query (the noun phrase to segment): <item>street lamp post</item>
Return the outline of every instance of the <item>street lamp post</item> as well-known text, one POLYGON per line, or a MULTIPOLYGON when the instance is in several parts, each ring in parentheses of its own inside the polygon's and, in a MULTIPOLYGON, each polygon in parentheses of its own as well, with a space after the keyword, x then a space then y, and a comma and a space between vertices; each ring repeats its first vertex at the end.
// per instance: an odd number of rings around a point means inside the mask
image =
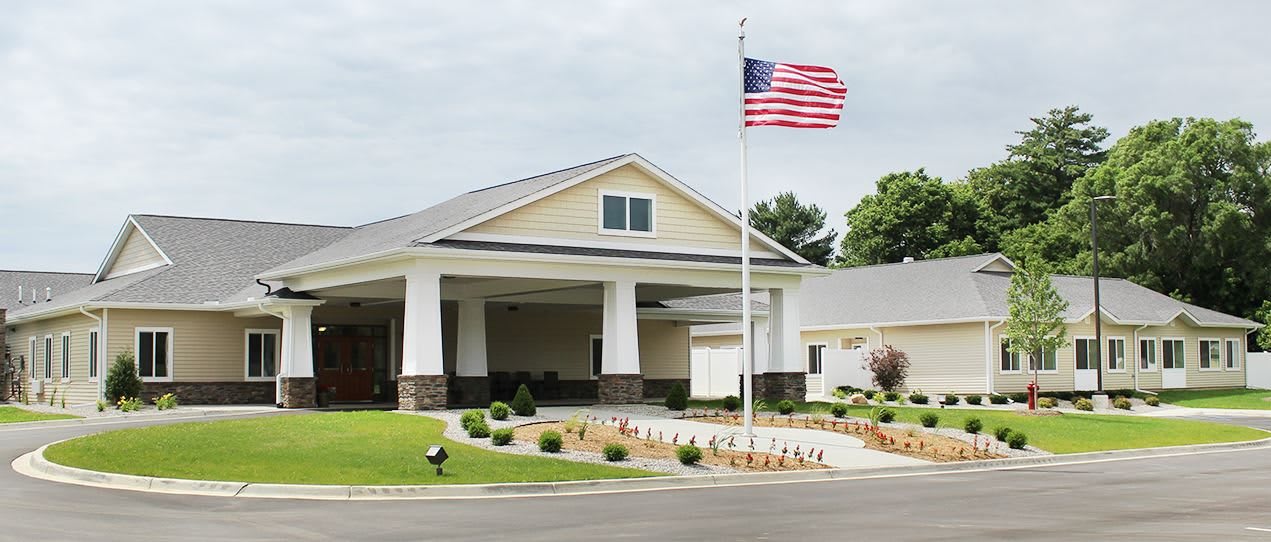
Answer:
POLYGON ((1099 278, 1097 221, 1096 204, 1099 201, 1115 199, 1115 196, 1097 196, 1090 199, 1090 210, 1094 299, 1095 353, 1095 361, 1097 368, 1096 395, 1103 396, 1106 402, 1103 383, 1103 368, 1101 321, 1100 288, 1099 278))

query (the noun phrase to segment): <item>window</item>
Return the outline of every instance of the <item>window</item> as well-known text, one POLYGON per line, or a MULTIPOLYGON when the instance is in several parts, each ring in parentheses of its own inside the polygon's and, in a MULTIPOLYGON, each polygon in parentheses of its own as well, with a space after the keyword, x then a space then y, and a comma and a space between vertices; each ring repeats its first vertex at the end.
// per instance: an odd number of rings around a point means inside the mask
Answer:
POLYGON ((52 371, 52 362, 53 340, 52 335, 47 335, 44 340, 43 363, 43 378, 47 380, 51 379, 52 371))
POLYGON ((90 381, 94 381, 98 380, 99 360, 98 331, 94 330, 89 332, 89 353, 88 357, 89 363, 88 372, 90 381))
POLYGON ((1021 354, 1009 351, 1010 339, 1003 337, 1000 344, 1000 372, 1005 373, 1021 372, 1021 354))
POLYGON ((70 339, 71 337, 69 332, 64 332, 61 336, 61 349, 60 353, 61 367, 61 371, 60 376, 62 381, 70 381, 70 339))
POLYGON ((601 191, 599 204, 601 217, 599 233, 608 234, 653 237, 655 233, 655 196, 651 194, 641 194, 601 191))
POLYGON ((1216 339, 1199 339, 1199 352, 1200 356, 1199 367, 1200 370, 1219 370, 1221 367, 1221 350, 1220 341, 1216 339))
POLYGON ((1107 354, 1108 368, 1109 372, 1125 372, 1125 338, 1114 337, 1107 339, 1107 354))
POLYGON ((1078 370, 1098 370, 1098 363, 1097 342, 1092 338, 1076 338, 1074 342, 1075 348, 1075 368, 1078 370))
POLYGON ((1029 371, 1046 372, 1057 372, 1057 350, 1053 349, 1035 350, 1029 362, 1029 371), (1040 367, 1037 367, 1038 363, 1040 363, 1040 367))
POLYGON ((28 378, 32 379, 37 378, 36 369, 38 338, 34 336, 29 338, 29 346, 27 359, 27 363, 25 368, 28 372, 28 378))
POLYGON ((590 338, 590 351, 591 373, 593 379, 598 377, 601 374, 602 368, 603 340, 602 335, 592 335, 590 338))
POLYGON ((246 334, 246 378, 266 380, 275 378, 277 374, 278 344, 279 331, 275 330, 247 329, 246 334))
POLYGON ((808 344, 807 374, 817 375, 822 374, 822 364, 827 344, 808 344))
POLYGON ((1155 339, 1140 339, 1139 343, 1139 367, 1141 371, 1150 372, 1155 372, 1157 369, 1157 343, 1155 339))
POLYGON ((172 333, 171 328, 136 328, 136 358, 138 373, 144 380, 151 380, 158 381, 171 379, 171 355, 172 333))
POLYGON ((1161 339, 1162 369, 1185 369, 1185 358, 1184 343, 1183 339, 1161 339))
POLYGON ((1226 370, 1240 370, 1241 366, 1241 358, 1242 354, 1241 343, 1240 339, 1225 339, 1226 351, 1225 364, 1226 370))

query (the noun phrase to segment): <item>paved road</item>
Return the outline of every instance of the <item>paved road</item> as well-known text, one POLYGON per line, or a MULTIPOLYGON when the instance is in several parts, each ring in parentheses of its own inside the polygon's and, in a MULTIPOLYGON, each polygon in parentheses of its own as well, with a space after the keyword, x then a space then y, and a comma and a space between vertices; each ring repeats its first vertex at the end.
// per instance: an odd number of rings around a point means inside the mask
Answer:
MULTIPOLYGON (((1271 540, 1271 532, 1247 528, 1271 529, 1271 449, 1238 452, 949 475, 588 496, 494 500, 349 502, 283 501, 177 496, 78 487, 30 479, 0 468, 0 540, 502 540, 609 540, 613 539, 720 540, 882 539, 887 540, 1105 540, 1128 537, 1150 540, 1271 540)), ((0 458, 8 461, 47 442, 101 429, 81 426, 32 430, 0 429, 0 458)))

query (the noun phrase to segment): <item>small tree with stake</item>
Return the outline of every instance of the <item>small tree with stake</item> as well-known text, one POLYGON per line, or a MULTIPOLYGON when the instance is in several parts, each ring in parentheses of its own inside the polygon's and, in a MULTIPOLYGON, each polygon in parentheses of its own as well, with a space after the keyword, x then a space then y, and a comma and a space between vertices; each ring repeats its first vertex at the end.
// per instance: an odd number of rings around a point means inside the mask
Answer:
POLYGON ((1037 359, 1047 350, 1054 350, 1066 344, 1066 330, 1062 314, 1069 308, 1069 303, 1057 294, 1048 272, 1038 266, 1027 265, 1017 269, 1013 274, 1007 294, 1009 315, 1005 332, 1010 341, 1008 349, 1011 353, 1028 354, 1034 381, 1030 387, 1030 409, 1036 404, 1037 376, 1042 359, 1037 359))

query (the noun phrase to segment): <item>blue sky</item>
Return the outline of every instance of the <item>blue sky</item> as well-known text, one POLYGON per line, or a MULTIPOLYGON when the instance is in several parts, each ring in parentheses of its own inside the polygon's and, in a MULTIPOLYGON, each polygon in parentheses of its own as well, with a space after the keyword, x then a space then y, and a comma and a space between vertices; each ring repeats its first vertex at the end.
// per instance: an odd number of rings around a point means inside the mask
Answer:
POLYGON ((1241 117, 1264 129, 1271 124, 1271 66, 1264 31, 1271 4, 1178 2, 801 2, 793 5, 770 2, 362 2, 6 2, 0 28, 0 268, 94 271, 128 212, 352 225, 413 212, 465 191, 626 152, 639 153, 730 209, 738 208, 736 124, 736 21, 747 15, 749 57, 836 67, 849 89, 843 120, 835 131, 759 128, 750 132, 751 189, 754 200, 788 189, 828 209, 831 226, 842 232, 842 215, 887 172, 923 167, 949 180, 1002 158, 1015 132, 1052 107, 1079 104, 1117 137, 1150 119, 1183 116, 1241 117))

